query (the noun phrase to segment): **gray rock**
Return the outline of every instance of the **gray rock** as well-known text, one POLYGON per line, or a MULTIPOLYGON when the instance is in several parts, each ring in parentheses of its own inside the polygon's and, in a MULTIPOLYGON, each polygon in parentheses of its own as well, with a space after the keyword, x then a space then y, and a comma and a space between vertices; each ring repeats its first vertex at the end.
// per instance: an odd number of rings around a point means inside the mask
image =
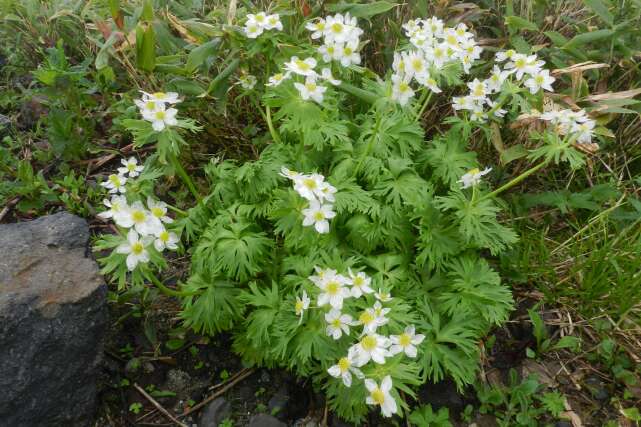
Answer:
POLYGON ((288 403, 290 399, 290 396, 286 387, 281 387, 270 399, 268 403, 268 408, 270 413, 275 415, 284 413, 284 409, 286 408, 288 403))
POLYGON ((98 266, 88 255, 89 230, 85 221, 68 213, 60 213, 24 223, 0 225, 0 362, 0 424, 13 427, 52 426, 74 427, 91 425, 96 407, 96 380, 103 351, 104 337, 107 322, 106 287, 98 271, 98 266))
POLYGON ((249 422, 248 427, 288 427, 285 423, 272 416, 267 414, 262 413, 253 416, 249 422))
POLYGON ((201 415, 198 427, 217 427, 220 423, 231 415, 231 404, 223 397, 218 397, 206 406, 201 415))

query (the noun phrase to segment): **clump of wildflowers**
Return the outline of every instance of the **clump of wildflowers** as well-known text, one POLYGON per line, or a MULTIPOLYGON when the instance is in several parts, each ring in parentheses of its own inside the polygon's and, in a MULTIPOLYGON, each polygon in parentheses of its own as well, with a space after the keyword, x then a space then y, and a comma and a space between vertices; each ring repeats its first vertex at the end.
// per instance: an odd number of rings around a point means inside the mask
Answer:
MULTIPOLYGON (((317 287, 316 308, 325 310, 326 334, 336 340, 351 334, 351 328, 360 327, 360 332, 355 342, 336 363, 327 369, 329 376, 340 378, 346 387, 352 387, 354 375, 370 393, 365 402, 370 405, 380 405, 383 416, 389 417, 398 411, 396 402, 390 393, 393 386, 390 375, 384 377, 380 386, 371 378, 367 378, 361 369, 368 364, 385 365, 386 359, 401 354, 411 358, 417 357, 418 347, 426 337, 421 334, 416 334, 414 325, 407 326, 400 334, 387 336, 378 333, 381 327, 388 325, 391 308, 383 306, 381 300, 388 302, 392 300, 391 296, 381 290, 376 295, 374 306, 364 309, 356 321, 347 311, 356 309, 359 300, 371 301, 370 294, 374 293, 370 286, 371 278, 364 272, 353 273, 350 268, 348 275, 339 274, 336 270, 315 267, 315 274, 307 278, 317 287)), ((310 299, 304 290, 302 297, 297 297, 294 309, 297 316, 303 316, 303 307, 309 307, 310 299)))
POLYGON ((351 17, 349 13, 343 15, 339 13, 335 15, 316 19, 306 25, 307 29, 312 32, 311 39, 317 39, 322 38, 323 43, 317 50, 322 56, 324 62, 338 61, 343 67, 348 67, 353 64, 360 64, 361 57, 358 51, 360 40, 363 30, 358 27, 358 23, 356 17, 351 17))
POLYGON ((167 106, 181 102, 178 97, 177 93, 173 92, 163 93, 165 92, 149 93, 142 91, 142 99, 135 100, 135 104, 137 105, 144 120, 151 122, 153 129, 159 132, 168 127, 176 125, 178 122, 176 118, 177 109, 167 106))
POLYGON ((325 176, 318 174, 311 174, 307 175, 296 172, 283 167, 281 171, 281 175, 293 181, 294 190, 302 197, 309 201, 308 207, 302 210, 304 217, 303 222, 303 226, 313 226, 317 232, 323 234, 329 232, 329 220, 335 217, 336 213, 333 210, 333 203, 335 199, 336 188, 325 181, 325 176))
POLYGON ((283 31, 283 26, 280 20, 279 14, 274 14, 268 15, 264 12, 260 12, 256 14, 248 14, 244 29, 244 33, 249 38, 255 39, 266 31, 272 30, 283 31))
POLYGON ((574 111, 567 109, 562 110, 554 110, 540 114, 540 119, 549 123, 553 128, 555 132, 562 136, 572 135, 576 137, 576 142, 580 144, 590 143, 593 135, 596 122, 588 117, 584 110, 574 111))
POLYGON ((413 47, 410 51, 396 52, 394 55, 391 99, 402 105, 406 105, 415 93, 411 86, 412 81, 434 93, 441 93, 437 77, 442 69, 450 64, 460 64, 465 73, 469 73, 471 66, 480 56, 482 49, 477 43, 472 33, 468 29, 466 25, 462 23, 453 28, 445 27, 443 21, 435 17, 427 19, 421 19, 411 20, 402 26, 413 47))
POLYGON ((124 167, 118 168, 119 174, 111 174, 107 181, 100 184, 106 188, 110 189, 110 193, 115 193, 114 189, 121 193, 120 195, 113 195, 108 199, 104 199, 103 203, 108 209, 98 214, 101 219, 111 219, 122 231, 126 230, 126 240, 115 248, 116 253, 127 255, 126 260, 127 270, 132 271, 140 264, 147 264, 150 260, 150 251, 152 247, 158 252, 162 252, 166 249, 171 250, 177 250, 180 239, 175 233, 166 229, 164 224, 170 224, 174 221, 168 214, 168 207, 166 203, 148 197, 145 204, 139 200, 135 200, 130 203, 125 195, 126 191, 125 184, 142 173, 144 169, 133 156, 126 160, 122 159, 124 167))

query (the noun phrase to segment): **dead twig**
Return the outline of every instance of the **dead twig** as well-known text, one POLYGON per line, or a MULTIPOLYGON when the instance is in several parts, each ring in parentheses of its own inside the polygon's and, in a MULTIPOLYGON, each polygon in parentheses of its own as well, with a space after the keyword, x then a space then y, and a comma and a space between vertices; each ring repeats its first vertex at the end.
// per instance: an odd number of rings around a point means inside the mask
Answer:
POLYGON ((184 417, 200 409, 213 400, 223 394, 233 386, 247 377, 256 371, 252 368, 245 371, 242 375, 238 375, 234 380, 229 382, 229 383, 213 394, 183 413, 180 417, 184 417))
POLYGON ((172 421, 176 424, 182 427, 188 427, 187 425, 181 422, 177 419, 168 411, 163 407, 141 387, 138 384, 134 383, 134 387, 151 403, 163 414, 172 421))

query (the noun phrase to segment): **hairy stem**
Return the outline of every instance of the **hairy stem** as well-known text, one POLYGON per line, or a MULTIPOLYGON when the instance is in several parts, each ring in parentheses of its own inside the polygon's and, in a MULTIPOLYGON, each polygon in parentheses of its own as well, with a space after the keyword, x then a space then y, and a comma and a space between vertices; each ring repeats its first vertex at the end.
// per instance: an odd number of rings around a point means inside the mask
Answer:
POLYGON ((189 296, 194 294, 192 292, 178 291, 170 288, 164 285, 156 276, 153 272, 149 271, 144 275, 159 289, 159 291, 168 296, 177 297, 184 297, 189 296))
POLYGON ((201 201, 201 196, 198 192, 193 182, 188 174, 182 166, 179 160, 174 153, 170 153, 169 159, 177 174, 181 178, 197 201, 201 201))
POLYGON ((282 143, 282 141, 279 135, 275 129, 272 122, 271 115, 271 111, 269 106, 265 106, 265 119, 267 123, 269 130, 273 140, 278 143, 282 143))
POLYGON ((484 199, 494 197, 499 194, 516 185, 532 174, 544 167, 549 163, 549 160, 545 160, 521 174, 502 186, 488 194, 482 197, 481 200, 484 199))
POLYGON ((420 102, 421 102, 421 106, 417 113, 415 117, 415 120, 420 120, 426 108, 430 101, 432 96, 432 92, 427 89, 426 90, 422 96, 420 102))

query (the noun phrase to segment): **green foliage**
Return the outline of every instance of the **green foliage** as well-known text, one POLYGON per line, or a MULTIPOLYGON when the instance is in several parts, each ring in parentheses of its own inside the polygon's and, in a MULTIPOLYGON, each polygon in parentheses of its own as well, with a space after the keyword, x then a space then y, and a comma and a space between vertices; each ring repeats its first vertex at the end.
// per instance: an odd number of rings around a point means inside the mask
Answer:
POLYGON ((419 427, 451 427, 454 425, 450 422, 449 411, 447 407, 441 407, 437 412, 433 411, 431 404, 428 404, 420 407, 413 411, 408 418, 409 421, 419 427))

